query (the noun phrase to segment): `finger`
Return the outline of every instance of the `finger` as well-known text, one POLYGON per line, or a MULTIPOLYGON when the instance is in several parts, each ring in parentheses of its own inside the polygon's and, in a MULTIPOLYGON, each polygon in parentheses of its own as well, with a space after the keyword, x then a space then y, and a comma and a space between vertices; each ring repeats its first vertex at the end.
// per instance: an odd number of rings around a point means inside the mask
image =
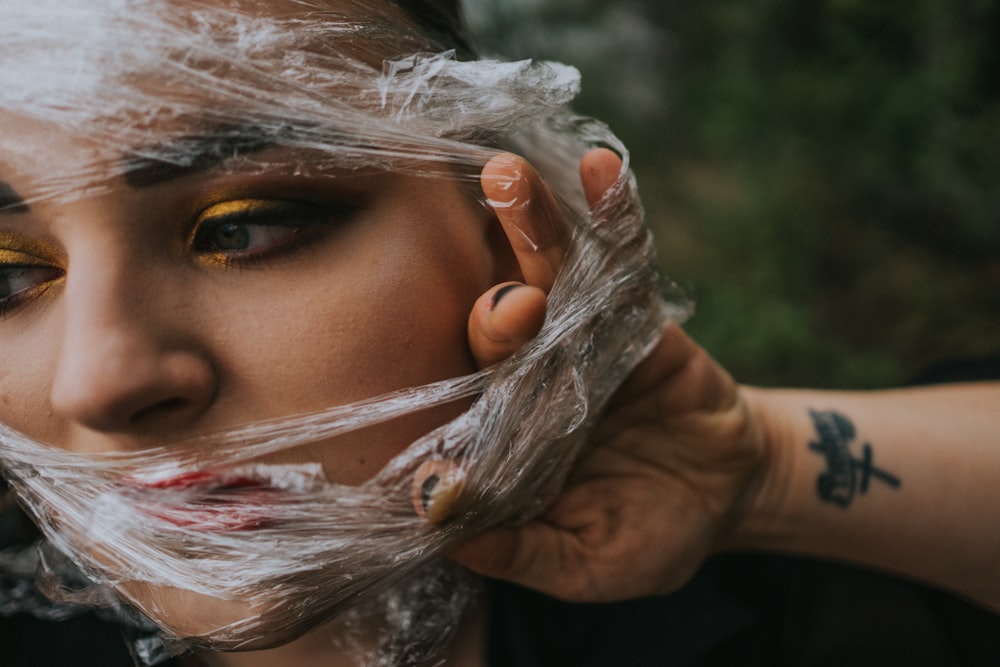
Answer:
MULTIPOLYGON (((485 367, 503 360, 536 335, 545 321, 545 291, 560 269, 567 238, 558 217, 558 209, 547 189, 527 162, 513 154, 503 154, 492 159, 483 170, 483 187, 508 235, 529 285, 526 289, 514 288, 518 283, 505 283, 478 298, 469 319, 468 328, 471 351, 479 367, 485 367), (540 254, 537 239, 547 236, 556 244, 540 254), (531 203, 531 194, 525 195, 525 187, 528 191, 541 192, 542 204, 531 203), (539 235, 529 231, 537 228, 543 230, 539 235), (506 206, 499 205, 501 200, 508 202, 506 206)), ((611 150, 599 148, 588 152, 581 160, 580 177, 589 205, 594 206, 617 181, 622 165, 622 159, 611 150)))
POLYGON ((596 148, 585 154, 580 163, 580 176, 588 205, 591 209, 600 201, 605 194, 619 179, 623 163, 621 158, 611 150, 604 148, 596 148))
POLYGON ((468 328, 469 345, 474 358, 480 369, 505 359, 538 334, 544 322, 546 310, 546 295, 540 288, 516 283, 505 283, 482 295, 476 302, 469 317, 468 328))
POLYGON ((510 243, 526 283, 549 292, 562 266, 568 243, 568 232, 557 203, 549 189, 526 160, 513 154, 505 153, 493 157, 484 167, 481 174, 481 185, 489 204, 493 207, 510 243))
POLYGON ((414 475, 411 487, 411 500, 415 513, 429 523, 434 524, 443 522, 455 515, 458 511, 459 499, 464 486, 465 474, 456 462, 444 459, 431 459, 421 464, 414 475))

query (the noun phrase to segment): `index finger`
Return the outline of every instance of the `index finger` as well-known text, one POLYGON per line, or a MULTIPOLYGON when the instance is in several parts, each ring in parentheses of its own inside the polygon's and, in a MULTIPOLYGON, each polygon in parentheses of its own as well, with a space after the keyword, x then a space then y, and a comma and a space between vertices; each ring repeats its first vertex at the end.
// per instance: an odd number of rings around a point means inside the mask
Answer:
POLYGON ((568 243, 569 235, 558 204, 548 187, 525 159, 509 153, 494 156, 484 167, 481 174, 481 185, 488 202, 496 213, 514 252, 525 282, 549 292, 562 266, 568 243))

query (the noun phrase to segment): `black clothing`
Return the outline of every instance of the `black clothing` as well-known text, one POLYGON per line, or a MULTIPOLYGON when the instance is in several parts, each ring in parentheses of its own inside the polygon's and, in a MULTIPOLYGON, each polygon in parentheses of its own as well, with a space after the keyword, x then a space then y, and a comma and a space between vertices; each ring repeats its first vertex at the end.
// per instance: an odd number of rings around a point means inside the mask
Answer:
POLYGON ((507 586, 500 587, 494 599, 490 644, 490 667, 548 667, 565 665, 575 667, 729 666, 750 667, 856 667, 898 665, 937 667, 1000 666, 1000 617, 948 594, 901 579, 846 565, 802 558, 733 554, 711 560, 688 586, 671 596, 607 605, 582 605, 562 603, 528 591, 507 586))
POLYGON ((20 614, 8 619, 4 619, 0 625, 0 667, 134 667, 132 659, 118 627, 101 621, 95 616, 90 614, 59 622, 42 621, 28 615, 20 614))
MULTIPOLYGON (((488 667, 683 667, 687 666, 794 667, 902 665, 934 667, 1000 665, 1000 617, 947 594, 900 579, 844 565, 807 559, 750 555, 733 555, 712 559, 688 585, 673 595, 611 604, 570 604, 499 582, 491 585, 488 667)), ((62 622, 47 622, 20 615, 4 620, 0 637, 0 667, 133 667, 118 629, 89 615, 62 622)))

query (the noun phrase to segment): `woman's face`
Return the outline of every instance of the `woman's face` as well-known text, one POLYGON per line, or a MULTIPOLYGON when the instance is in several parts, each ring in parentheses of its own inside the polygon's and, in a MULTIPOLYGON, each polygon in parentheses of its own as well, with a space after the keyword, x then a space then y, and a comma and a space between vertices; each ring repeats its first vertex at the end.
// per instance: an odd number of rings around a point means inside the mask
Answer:
MULTIPOLYGON (((0 421, 36 439, 73 452, 136 452, 251 422, 313 411, 474 371, 467 344, 466 323, 475 298, 497 280, 491 240, 495 220, 457 181, 384 172, 361 174, 326 170, 304 178, 291 167, 262 172, 218 165, 183 171, 153 162, 76 200, 34 199, 39 184, 70 164, 107 161, 106 150, 37 122, 0 114, 0 353, 0 421)), ((319 462, 331 483, 359 484, 415 439, 458 414, 464 405, 445 405, 272 456, 266 463, 319 462)), ((183 591, 130 583, 122 592, 178 636, 199 635, 258 612, 237 601, 225 602, 183 591)), ((268 148, 253 152, 253 163, 297 163, 286 149, 268 148)))
MULTIPOLYGON (((456 182, 394 173, 295 175, 291 169, 263 174, 211 166, 185 171, 151 163, 71 203, 28 199, 40 182, 69 163, 106 155, 102 149, 41 123, 6 116, 0 146, 0 200, 7 204, 0 214, 0 420, 37 439, 76 452, 136 451, 253 421, 311 411, 472 371, 464 326, 475 298, 497 279, 490 244, 490 217, 456 182)), ((282 461, 321 461, 331 482, 361 483, 410 442, 459 410, 451 406, 414 415, 287 454, 282 461)), ((254 162, 288 161, 287 149, 256 150, 254 162)))
MULTIPOLYGON (((491 285, 509 278, 509 247, 498 241, 496 220, 456 179, 385 171, 352 171, 311 164, 316 154, 270 144, 217 144, 219 126, 186 115, 168 120, 153 107, 111 121, 143 124, 152 146, 87 138, 87 127, 71 129, 0 109, 0 421, 42 442, 76 453, 137 452, 252 422, 310 412, 473 372, 465 324, 475 299, 491 285), (134 164, 135 155, 162 154, 179 135, 188 151, 206 151, 193 170, 151 160, 134 164), (135 167, 122 176, 123 160, 135 167)), ((409 414, 390 422, 273 455, 266 463, 320 463, 330 482, 354 485, 366 480, 415 439, 458 414, 465 406, 453 404, 409 414)), ((123 586, 123 592, 179 636, 199 634, 256 613, 246 605, 140 583, 123 586)), ((137 82, 144 96, 171 95, 175 89, 151 77, 137 82)), ((255 13, 286 11, 297 3, 245 1, 255 13)), ((215 118, 224 114, 211 87, 200 105, 215 118)), ((199 106, 183 88, 185 109, 199 106)))

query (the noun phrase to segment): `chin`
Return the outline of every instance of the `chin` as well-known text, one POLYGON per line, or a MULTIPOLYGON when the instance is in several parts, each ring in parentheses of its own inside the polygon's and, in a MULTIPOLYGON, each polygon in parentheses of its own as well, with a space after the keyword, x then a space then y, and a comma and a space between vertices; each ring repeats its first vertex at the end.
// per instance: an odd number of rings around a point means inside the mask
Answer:
POLYGON ((141 611, 166 633, 183 641, 192 647, 219 651, 247 651, 271 648, 293 641, 316 625, 319 620, 304 618, 288 605, 276 602, 263 605, 243 600, 226 600, 183 589, 142 583, 129 583, 119 588, 131 605, 141 611))

